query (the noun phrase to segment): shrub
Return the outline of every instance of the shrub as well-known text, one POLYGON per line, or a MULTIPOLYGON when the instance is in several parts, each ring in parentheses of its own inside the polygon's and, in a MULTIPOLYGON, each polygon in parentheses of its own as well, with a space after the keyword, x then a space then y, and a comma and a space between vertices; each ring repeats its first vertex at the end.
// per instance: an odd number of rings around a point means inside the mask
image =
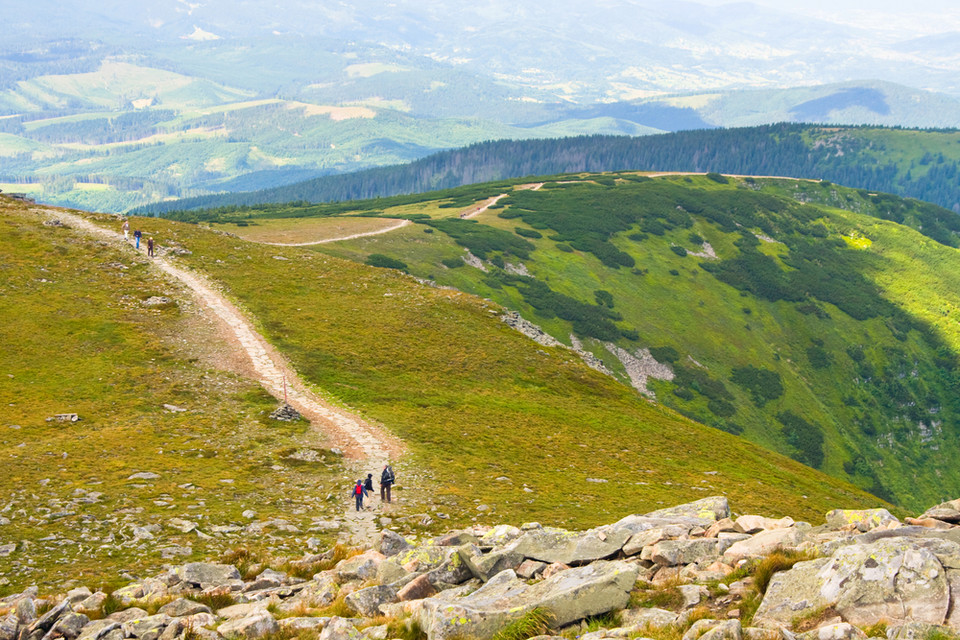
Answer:
POLYGON ((650 347, 649 350, 652 356, 659 362, 666 362, 673 363, 678 361, 680 356, 677 350, 670 346, 662 346, 660 347, 650 347))
POLYGON ((688 253, 684 247, 677 245, 671 245, 670 249, 677 255, 681 257, 686 257, 688 253))
POLYGON ((675 269, 671 269, 670 271, 669 269, 669 274, 673 276, 678 276, 680 275, 679 271, 675 269))
POLYGON ((434 233, 434 229, 430 228, 431 227, 427 227, 423 229, 425 233, 430 234, 434 233))
POLYGON ((815 468, 819 468, 823 461, 823 443, 824 439, 822 429, 818 425, 810 423, 789 411, 779 413, 776 417, 783 426, 783 433, 788 444, 794 448, 795 452, 791 457, 802 463, 815 468))
POLYGON ((710 180, 711 180, 720 184, 729 184, 729 179, 721 174, 713 172, 708 172, 705 177, 710 180))
POLYGON ((515 230, 516 234, 527 238, 538 239, 544 237, 541 233, 535 230, 518 227, 515 230))
POLYGON ((736 368, 732 371, 731 381, 749 392, 755 405, 761 407, 768 401, 777 399, 783 395, 784 389, 781 376, 776 372, 747 365, 749 366, 736 368))
POLYGON ((614 302, 613 297, 611 293, 605 290, 595 290, 594 294, 597 304, 610 308, 614 308, 614 302))
POLYGON ((832 363, 832 356, 824 349, 821 346, 813 345, 806 350, 807 356, 810 363, 815 369, 823 369, 829 367, 832 363))
POLYGON ((705 239, 699 235, 695 233, 689 233, 688 239, 692 244, 699 245, 704 245, 705 239))
POLYGON ((707 409, 719 417, 731 417, 736 413, 736 409, 733 404, 721 399, 712 399, 708 401, 707 409))
POLYGON ((462 258, 456 257, 458 258, 449 258, 441 260, 442 264, 449 269, 455 269, 463 266, 466 264, 462 258))
POLYGON ((694 398, 694 393, 690 389, 683 387, 678 387, 673 389, 673 394, 678 397, 684 400, 690 401, 694 398))
POLYGON ((573 253, 574 249, 569 245, 568 244, 558 243, 555 247, 560 251, 568 253, 573 253))
POLYGON ((634 329, 627 329, 621 328, 620 332, 623 337, 627 339, 635 342, 639 340, 640 336, 638 331, 634 329))
POLYGON ((406 272, 407 268, 407 264, 401 261, 382 254, 375 253, 368 256, 365 262, 368 265, 376 267, 395 269, 406 272))

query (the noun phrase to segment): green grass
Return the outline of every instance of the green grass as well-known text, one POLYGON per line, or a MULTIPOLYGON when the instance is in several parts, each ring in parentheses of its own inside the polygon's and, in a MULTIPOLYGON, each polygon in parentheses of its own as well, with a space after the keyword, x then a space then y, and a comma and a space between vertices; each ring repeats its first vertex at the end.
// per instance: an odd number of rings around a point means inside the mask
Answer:
POLYGON ((495 508, 482 519, 494 522, 546 521, 560 526, 585 527, 715 493, 726 493, 739 509, 757 509, 819 520, 825 510, 838 506, 873 505, 877 500, 785 458, 652 405, 612 379, 590 370, 568 351, 542 348, 499 322, 499 308, 473 296, 428 288, 395 272, 328 257, 308 249, 258 246, 166 220, 136 219, 136 223, 163 242, 173 238, 194 252, 185 261, 223 283, 226 291, 256 318, 268 339, 286 354, 304 377, 337 402, 353 408, 402 437, 411 453, 403 464, 422 479, 404 499, 431 502, 451 517, 434 528, 470 523, 480 515, 475 506, 482 502, 495 508), (607 478, 608 484, 587 482, 587 478, 607 478))
MULTIPOLYGON (((960 485, 960 471, 949 461, 960 453, 954 428, 960 409, 954 401, 952 374, 960 339, 954 320, 960 305, 957 251, 934 240, 952 242, 957 224, 950 212, 917 202, 816 183, 787 180, 716 181, 707 177, 675 177, 639 183, 565 184, 548 182, 542 191, 513 192, 504 211, 483 213, 478 224, 512 234, 521 220, 536 226, 543 238, 521 238, 536 247, 527 258, 516 257, 507 243, 486 251, 489 259, 524 264, 540 286, 588 305, 597 305, 596 290, 609 292, 623 337, 613 340, 624 348, 669 347, 680 355, 678 364, 726 387, 730 396, 715 397, 687 384, 648 381, 660 401, 693 418, 811 464, 911 509, 921 510, 952 495, 960 485), (700 239, 710 243, 720 260, 711 260, 688 255, 701 250, 700 239), (745 245, 738 223, 776 241, 755 240, 745 245), (603 262, 616 251, 633 261, 633 268, 603 262), (784 282, 772 288, 755 276, 765 269, 784 282), (860 344, 864 355, 860 362, 847 352, 860 344), (928 235, 886 220, 880 217, 894 217, 928 235), (658 231, 637 235, 651 220, 658 231), (819 204, 800 207, 795 197, 819 204), (742 261, 749 252, 755 263, 742 261)), ((626 382, 623 366, 596 340, 549 305, 543 305, 491 266, 492 276, 469 267, 448 268, 465 253, 457 238, 440 232, 428 236, 410 230, 325 245, 319 251, 360 261, 375 253, 403 261, 411 274, 485 297, 519 312, 565 344, 576 331, 587 347, 626 382)))
MULTIPOLYGON (((0 480, 11 508, 0 536, 3 541, 31 541, 29 551, 19 547, 0 567, 1 591, 16 591, 34 583, 45 591, 70 578, 92 587, 113 581, 122 570, 144 574, 165 564, 214 557, 231 544, 227 538, 201 539, 196 533, 182 534, 166 524, 174 516, 196 522, 205 533, 214 525, 247 524, 240 512, 253 508, 260 518, 282 517, 306 531, 313 517, 324 516, 337 507, 321 500, 327 489, 336 489, 338 466, 288 466, 278 453, 311 441, 304 425, 288 425, 267 419, 277 402, 253 383, 219 368, 217 340, 198 316, 190 298, 128 252, 65 228, 44 227, 41 217, 24 206, 0 198, 0 341, 0 401, 4 408, 0 426, 0 480), (153 310, 140 304, 151 295, 167 295, 176 302, 153 310), (77 412, 79 423, 47 421, 49 416, 77 412), (142 470, 158 474, 155 480, 127 480, 142 470), (135 541, 134 526, 152 527, 147 536, 135 541), (162 558, 164 549, 179 547, 186 554, 162 558), (185 412, 167 412, 164 403, 183 407, 185 412)), ((295 535, 274 532, 276 540, 254 539, 250 543, 263 553, 301 553, 295 535)))
POLYGON ((526 640, 533 637, 547 634, 552 616, 549 612, 538 608, 536 608, 524 614, 521 618, 510 623, 495 634, 492 640, 526 640))

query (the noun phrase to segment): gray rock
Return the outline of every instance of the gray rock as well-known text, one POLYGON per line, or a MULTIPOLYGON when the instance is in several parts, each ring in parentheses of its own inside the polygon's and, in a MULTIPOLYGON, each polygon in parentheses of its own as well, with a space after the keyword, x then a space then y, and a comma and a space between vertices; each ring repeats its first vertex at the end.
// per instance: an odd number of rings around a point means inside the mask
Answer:
POLYGON ((742 640, 742 628, 739 620, 728 620, 719 623, 708 631, 699 637, 699 640, 742 640))
POLYGON ((65 598, 74 606, 90 597, 92 593, 88 587, 78 587, 67 592, 65 598))
POLYGON ((883 619, 893 624, 905 622, 943 624, 950 604, 950 594, 945 570, 935 555, 915 540, 900 537, 884 539, 867 545, 854 544, 838 549, 831 558, 799 563, 790 570, 775 574, 755 616, 757 624, 789 624, 791 620, 822 607, 831 606, 848 622, 855 625, 867 625, 883 619))
POLYGON ((416 578, 405 585, 397 593, 397 599, 401 601, 420 600, 435 595, 438 591, 426 573, 416 578))
POLYGON ((835 529, 853 528, 862 532, 867 532, 880 526, 895 523, 899 524, 899 520, 885 509, 852 510, 836 509, 826 513, 826 522, 829 527, 835 529))
POLYGON ((48 634, 52 637, 63 637, 72 640, 78 637, 85 625, 89 622, 89 618, 85 615, 80 613, 70 612, 62 616, 54 625, 48 634))
POLYGON ((204 589, 215 586, 226 585, 242 579, 238 569, 234 565, 205 563, 196 563, 189 563, 177 568, 175 574, 183 581, 204 589))
POLYGON ((18 621, 15 615, 8 615, 0 619, 0 640, 15 640, 17 636, 18 625, 18 621))
POLYGON ((216 631, 222 636, 229 639, 241 639, 252 640, 279 631, 279 625, 270 613, 264 609, 250 616, 230 620, 218 626, 216 631))
POLYGON ((125 640, 125 636, 121 628, 118 627, 111 630, 101 636, 101 640, 125 640))
MULTIPOLYGON (((944 632, 943 628, 939 626, 916 622, 911 622, 901 625, 888 627, 887 632, 887 636, 888 640, 923 640, 929 637, 936 632, 944 632)), ((948 630, 947 635, 950 635, 948 630)))
POLYGON ((78 610, 87 611, 94 611, 99 610, 107 598, 107 594, 101 591, 97 591, 85 599, 77 603, 74 608, 78 610))
POLYGON ((338 578, 343 582, 354 580, 358 580, 365 581, 374 577, 377 575, 379 566, 385 559, 383 555, 375 551, 369 551, 364 554, 352 557, 342 561, 336 567, 338 578))
POLYGON ((467 637, 478 640, 492 637, 499 629, 536 607, 544 609, 552 616, 552 626, 559 627, 592 615, 597 615, 621 608, 626 604, 638 574, 637 566, 621 562, 598 561, 587 566, 569 569, 530 586, 509 570, 500 573, 471 595, 452 601, 441 598, 429 598, 422 601, 421 622, 431 640, 445 640, 456 637, 467 637))
POLYGON ((702 636, 720 624, 720 621, 715 619, 700 619, 693 623, 683 635, 682 640, 697 640, 702 636))
POLYGON ((127 480, 155 480, 160 478, 160 475, 152 472, 137 472, 128 477, 127 480))
POLYGON ((127 621, 122 624, 122 629, 126 637, 144 638, 151 632, 156 631, 158 636, 161 630, 171 622, 171 616, 161 613, 152 616, 148 616, 127 621))
POLYGON ((206 605, 184 598, 180 598, 161 607, 157 612, 176 618, 193 615, 199 613, 212 613, 211 609, 206 605))
POLYGON ((332 617, 324 627, 317 640, 356 640, 362 637, 360 633, 349 621, 339 617, 332 617))
POLYGON ((960 523, 960 499, 958 499, 942 503, 931 508, 921 515, 919 519, 930 518, 952 524, 956 524, 960 523))
POLYGON ((366 617, 375 617, 381 615, 380 605, 392 603, 398 601, 398 591, 392 587, 385 585, 378 585, 358 590, 346 596, 345 603, 353 610, 366 617))
POLYGON ((32 623, 37 619, 37 615, 35 602, 32 597, 25 597, 17 601, 15 607, 15 615, 20 625, 28 625, 32 623))
POLYGON ((384 529, 381 533, 375 544, 374 549, 382 554, 386 557, 391 557, 410 549, 412 545, 404 538, 400 535, 388 529, 384 529))
POLYGON ((825 625, 797 636, 798 640, 866 640, 867 636, 862 630, 846 622, 840 622, 825 625))
POLYGON ((219 617, 232 620, 244 618, 256 615, 266 610, 268 606, 275 601, 271 599, 257 601, 237 604, 222 608, 216 612, 219 617))
POLYGON ((473 573, 463 560, 458 551, 454 551, 443 564, 436 568, 431 570, 426 574, 431 583, 438 588, 442 588, 442 585, 459 585, 473 578, 473 573))
POLYGON ((631 535, 627 529, 592 530, 581 533, 573 533, 562 529, 550 528, 543 528, 528 531, 518 538, 512 546, 514 551, 527 558, 549 563, 558 562, 569 565, 593 561, 609 557, 619 552, 631 535))
POLYGON ((677 624, 680 616, 676 613, 671 611, 655 608, 641 608, 639 609, 627 609, 621 612, 621 621, 623 625, 634 629, 643 630, 648 628, 654 630, 667 628, 677 624))
POLYGON ((160 306, 168 304, 172 301, 170 298, 163 296, 152 296, 141 302, 144 307, 160 306))
POLYGON ((36 631, 41 631, 45 632, 49 631, 60 617, 71 610, 69 601, 63 600, 52 608, 46 613, 41 616, 27 627, 28 632, 32 633, 36 631))
POLYGON ((723 554, 724 563, 733 564, 742 559, 763 556, 782 548, 796 548, 802 541, 804 536, 801 530, 796 527, 781 529, 765 530, 747 539, 734 543, 723 554))
POLYGON ((719 557, 719 543, 717 539, 703 538, 699 539, 673 540, 660 541, 652 546, 649 559, 660 566, 672 566, 685 565, 713 559, 719 557))
POLYGON ((331 617, 292 617, 280 619, 278 622, 282 630, 298 631, 322 629, 329 621, 331 617))
POLYGON ((148 613, 144 609, 136 607, 131 607, 126 609, 114 612, 107 617, 110 620, 122 624, 134 620, 147 617, 148 613))
POLYGON ((460 557, 464 564, 475 577, 485 582, 505 570, 516 570, 524 560, 524 555, 515 551, 510 547, 492 551, 486 554, 480 553, 477 546, 467 545, 458 549, 460 557))
POLYGON ((678 587, 684 600, 683 607, 685 609, 689 609, 700 604, 703 594, 700 585, 694 585, 681 585, 678 587))
POLYGON ((15 550, 16 552, 17 544, 15 543, 8 543, 6 544, 0 545, 0 557, 6 557, 11 555, 15 550))
POLYGON ((547 564, 539 561, 531 560, 526 560, 517 568, 516 572, 518 576, 524 579, 532 579, 543 572, 547 565, 547 564))
POLYGON ((659 510, 644 515, 649 518, 675 518, 679 517, 703 520, 711 523, 731 516, 729 506, 726 496, 712 496, 694 502, 659 510))
POLYGON ((524 533, 519 528, 509 525, 497 525, 482 535, 478 544, 482 548, 492 548, 505 546, 522 535, 524 533))

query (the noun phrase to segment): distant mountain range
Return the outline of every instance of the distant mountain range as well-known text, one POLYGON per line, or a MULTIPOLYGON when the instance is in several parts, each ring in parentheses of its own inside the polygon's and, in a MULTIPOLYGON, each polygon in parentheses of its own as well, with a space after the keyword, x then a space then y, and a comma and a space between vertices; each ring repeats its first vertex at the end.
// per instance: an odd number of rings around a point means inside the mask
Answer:
POLYGON ((952 35, 901 34, 815 19, 745 3, 713 8, 695 3, 613 0, 597 5, 563 0, 548 7, 494 2, 477 7, 465 2, 381 3, 364 0, 346 6, 302 5, 285 0, 269 7, 255 3, 161 1, 148 4, 14 1, 0 46, 0 189, 29 192, 43 201, 101 210, 123 210, 150 202, 283 185, 313 177, 411 161, 438 151, 483 141, 601 134, 636 135, 693 129, 755 125, 784 121, 919 127, 960 127, 960 88, 955 71, 960 55, 952 35))

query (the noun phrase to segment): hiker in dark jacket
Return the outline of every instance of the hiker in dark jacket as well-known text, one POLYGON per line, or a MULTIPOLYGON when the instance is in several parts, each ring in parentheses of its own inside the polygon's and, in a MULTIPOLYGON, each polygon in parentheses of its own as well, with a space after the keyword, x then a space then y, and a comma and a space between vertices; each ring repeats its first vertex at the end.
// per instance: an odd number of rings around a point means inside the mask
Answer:
POLYGON ((355 498, 356 507, 356 511, 360 511, 363 505, 363 500, 365 493, 362 480, 358 479, 353 489, 353 494, 355 498))
POLYGON ((388 463, 384 468, 382 473, 380 482, 381 490, 381 500, 390 503, 391 501, 391 488, 395 481, 395 475, 391 467, 388 463))
POLYGON ((371 495, 374 489, 373 484, 372 477, 372 473, 368 473, 368 474, 364 483, 364 492, 367 496, 371 495))

